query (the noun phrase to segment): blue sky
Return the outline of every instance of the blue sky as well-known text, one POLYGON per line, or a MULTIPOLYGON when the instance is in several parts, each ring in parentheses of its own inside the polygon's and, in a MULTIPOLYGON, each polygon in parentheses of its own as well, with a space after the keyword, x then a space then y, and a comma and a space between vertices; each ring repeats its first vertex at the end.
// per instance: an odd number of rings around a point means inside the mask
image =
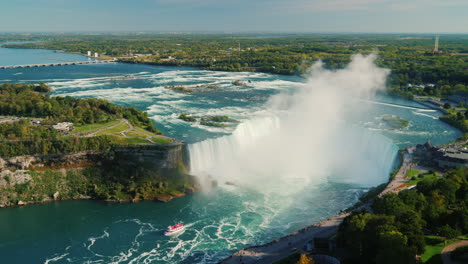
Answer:
POLYGON ((0 32, 23 31, 145 31, 184 31, 257 32, 263 31, 282 32, 385 32, 468 33, 468 0, 298 0, 0 0, 0 32))

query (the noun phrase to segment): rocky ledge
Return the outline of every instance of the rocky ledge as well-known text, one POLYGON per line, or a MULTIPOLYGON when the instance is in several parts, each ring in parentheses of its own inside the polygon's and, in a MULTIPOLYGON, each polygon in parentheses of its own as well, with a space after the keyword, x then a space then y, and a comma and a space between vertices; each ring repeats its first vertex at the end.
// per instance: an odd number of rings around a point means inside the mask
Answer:
POLYGON ((174 198, 198 191, 199 187, 194 177, 187 174, 187 156, 185 143, 180 142, 168 144, 150 144, 114 147, 107 152, 88 151, 64 154, 38 155, 19 156, 8 158, 0 158, 0 207, 15 206, 52 201, 76 199, 95 199, 120 202, 136 202, 140 200, 156 200, 166 202, 174 198))

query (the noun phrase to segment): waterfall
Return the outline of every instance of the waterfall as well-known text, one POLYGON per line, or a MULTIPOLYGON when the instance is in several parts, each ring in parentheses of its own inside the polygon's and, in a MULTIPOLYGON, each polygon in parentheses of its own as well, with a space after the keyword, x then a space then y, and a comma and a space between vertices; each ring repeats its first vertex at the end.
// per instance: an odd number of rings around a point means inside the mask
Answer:
MULTIPOLYGON (((191 174, 199 176, 210 176, 216 179, 226 174, 226 165, 236 161, 249 148, 255 145, 261 138, 266 136, 274 130, 279 128, 279 118, 274 116, 269 117, 257 118, 239 124, 232 134, 212 139, 208 139, 188 146, 189 152, 190 168, 191 174)), ((239 163, 238 169, 242 169, 239 163)))
POLYGON ((283 143, 278 142, 276 147, 270 145, 271 138, 275 136, 275 131, 281 131, 281 118, 273 116, 253 119, 239 125, 233 134, 203 141, 189 145, 190 164, 191 174, 202 177, 209 176, 215 180, 253 186, 260 184, 267 179, 281 182, 289 177, 309 182, 311 180, 318 182, 327 180, 333 182, 354 184, 365 187, 374 186, 387 181, 390 173, 393 169, 398 147, 389 139, 384 136, 360 127, 344 123, 340 126, 339 133, 331 133, 327 139, 313 139, 303 142, 297 153, 287 151, 285 156, 283 143), (285 158, 286 162, 278 162, 278 158, 285 158), (290 161, 292 159, 303 163, 299 164, 290 161), (294 158, 294 155, 306 156, 294 158))
POLYGON ((311 74, 306 85, 292 94, 279 94, 271 97, 266 106, 269 116, 258 117, 243 123, 230 135, 189 145, 191 170, 192 174, 202 177, 209 176, 220 181, 228 181, 266 189, 267 185, 285 186, 292 182, 296 183, 292 188, 296 190, 301 187, 326 181, 342 182, 370 186, 387 181, 398 148, 392 142, 383 136, 371 132, 355 125, 362 113, 371 110, 372 104, 362 104, 362 100, 370 100, 377 90, 383 88, 389 71, 374 65, 375 55, 364 56, 356 54, 346 68, 333 71, 325 69, 320 61, 311 67, 311 74))

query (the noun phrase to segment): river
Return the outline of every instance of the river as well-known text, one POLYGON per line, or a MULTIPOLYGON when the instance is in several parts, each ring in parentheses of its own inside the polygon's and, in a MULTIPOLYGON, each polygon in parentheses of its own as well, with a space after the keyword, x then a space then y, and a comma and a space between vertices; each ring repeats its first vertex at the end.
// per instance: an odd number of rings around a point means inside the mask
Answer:
MULTIPOLYGON (((431 140, 433 144, 447 143, 456 139, 460 132, 439 121, 439 112, 414 108, 422 106, 410 101, 382 96, 361 103, 372 105, 372 111, 367 111, 351 122, 357 127, 347 131, 361 138, 358 145, 369 145, 366 156, 370 162, 380 164, 377 174, 360 181, 342 181, 328 176, 305 182, 296 178, 277 184, 265 184, 265 189, 227 185, 220 182, 220 186, 209 191, 175 199, 168 203, 146 201, 133 204, 118 204, 90 201, 69 201, 14 208, 0 209, 0 248, 1 262, 10 263, 214 263, 243 247, 266 242, 327 218, 352 205, 369 187, 386 181, 397 149, 431 140), (380 119, 385 115, 396 115, 411 121, 407 129, 389 129, 380 119), (166 226, 182 221, 188 226, 186 231, 177 237, 168 238, 163 235, 166 226)), ((165 135, 185 141, 203 155, 218 155, 211 146, 200 145, 204 140, 225 137, 227 141, 220 149, 225 149, 238 142, 229 135, 251 134, 262 129, 272 115, 267 103, 273 96, 279 94, 292 94, 305 85, 305 80, 296 76, 284 76, 260 73, 216 72, 187 68, 112 63, 108 64, 12 69, 0 70, 0 82, 47 83, 53 88, 53 95, 81 97, 97 97, 107 99, 119 105, 134 106, 148 113, 165 135), (226 115, 241 121, 241 125, 223 128, 209 127, 196 123, 187 123, 177 118, 181 112, 199 117, 207 115, 226 115), (184 85, 192 87, 196 92, 184 93, 164 88, 168 85, 184 85), (247 86, 236 86, 231 83, 236 80, 246 80, 247 86), (204 88, 200 86, 213 84, 219 88, 204 88), (258 118, 264 121, 251 123, 258 118)), ((54 60, 87 60, 79 54, 56 53, 48 50, 21 50, 0 48, 0 65, 44 63, 54 60)))

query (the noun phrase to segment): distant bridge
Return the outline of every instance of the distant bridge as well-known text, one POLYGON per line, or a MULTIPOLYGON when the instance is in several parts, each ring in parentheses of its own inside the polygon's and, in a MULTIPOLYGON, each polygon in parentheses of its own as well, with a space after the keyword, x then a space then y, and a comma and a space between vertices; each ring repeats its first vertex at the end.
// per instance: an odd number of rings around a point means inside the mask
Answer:
POLYGON ((18 65, 4 66, 0 66, 0 69, 5 69, 24 68, 29 68, 42 67, 61 66, 73 65, 90 64, 101 64, 106 63, 117 62, 114 60, 95 60, 93 61, 88 61, 68 62, 51 63, 41 64, 36 64, 18 65))

